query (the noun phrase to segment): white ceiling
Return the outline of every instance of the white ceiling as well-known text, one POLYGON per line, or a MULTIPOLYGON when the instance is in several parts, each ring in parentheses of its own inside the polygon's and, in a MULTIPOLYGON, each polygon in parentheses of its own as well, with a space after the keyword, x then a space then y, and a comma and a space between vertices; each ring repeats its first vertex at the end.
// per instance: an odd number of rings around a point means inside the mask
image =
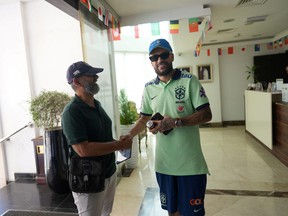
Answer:
MULTIPOLYGON (((212 24, 213 28, 207 32, 203 45, 228 43, 233 42, 251 41, 260 40, 271 40, 272 42, 274 36, 288 29, 288 0, 267 0, 267 2, 261 5, 246 6, 236 7, 236 6, 240 0, 105 0, 116 12, 120 16, 122 25, 132 25, 152 22, 165 21, 176 19, 185 19, 210 14, 212 24), (266 21, 250 23, 250 25, 246 24, 247 18, 257 16, 267 16, 266 21), (218 33, 219 30, 223 30, 226 29, 234 29, 230 32, 222 33, 218 33), (225 23, 224 20, 234 19, 234 21, 225 23), (205 4, 206 9, 202 9, 205 4)), ((192 34, 188 32, 181 32, 177 35, 178 39, 177 40, 190 42, 188 41, 192 34)), ((246 0, 246 2, 254 3, 262 0, 246 0)))
MULTIPOLYGON (((96 0, 101 2, 106 1, 121 18, 121 25, 124 26, 163 21, 175 20, 176 19, 180 20, 179 34, 172 35, 174 51, 183 52, 189 51, 191 47, 195 48, 195 46, 187 46, 187 44, 195 44, 195 33, 188 33, 188 18, 199 17, 211 17, 212 29, 207 32, 202 46, 208 45, 238 42, 257 41, 272 42, 274 37, 288 30, 288 0, 241 0, 248 2, 246 6, 236 7, 240 0, 96 0), (252 22, 247 26, 247 18, 256 16, 267 16, 266 20, 261 22, 252 22), (266 1, 266 3, 259 5, 250 5, 260 1, 266 1), (219 30, 232 29, 230 32, 218 33, 219 30), (224 22, 230 19, 234 19, 233 22, 224 22)), ((0 4, 5 2, 9 2, 12 0, 0 0, 0 4)), ((58 2, 58 0, 45 0, 47 1, 58 2)), ((19 0, 22 1, 34 1, 32 0, 19 0)), ((95 0, 90 0, 94 3, 95 0)))

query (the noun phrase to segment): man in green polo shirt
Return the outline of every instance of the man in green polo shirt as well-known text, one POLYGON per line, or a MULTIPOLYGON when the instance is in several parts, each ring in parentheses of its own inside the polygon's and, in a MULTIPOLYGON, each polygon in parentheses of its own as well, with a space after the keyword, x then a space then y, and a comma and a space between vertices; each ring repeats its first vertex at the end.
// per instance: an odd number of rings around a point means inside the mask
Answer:
POLYGON ((158 39, 151 43, 149 49, 149 58, 156 73, 157 77, 146 84, 142 98, 141 117, 130 132, 131 137, 136 135, 145 128, 147 121, 151 119, 151 116, 158 112, 164 116, 164 120, 157 120, 153 121, 157 126, 150 130, 152 133, 156 134, 156 143, 155 166, 156 175, 160 190, 160 198, 162 208, 168 211, 169 215, 174 216, 201 216, 205 215, 204 202, 207 178, 209 171, 201 149, 200 140, 199 129, 198 125, 210 121, 212 117, 209 101, 201 84, 193 74, 174 69, 172 63, 174 59, 174 55, 170 44, 164 39, 158 39), (162 132, 172 129, 174 129, 166 135, 162 132))
POLYGON ((67 71, 67 81, 75 92, 75 96, 70 103, 67 104, 63 111, 62 124, 64 134, 72 150, 72 155, 80 157, 91 157, 96 158, 102 161, 102 168, 105 173, 105 187, 104 191, 97 193, 80 193, 72 192, 74 200, 78 210, 78 214, 82 216, 101 216, 109 216, 112 210, 116 186, 116 176, 115 151, 131 148, 132 142, 132 138, 124 137, 119 141, 115 141, 112 136, 112 121, 106 113, 98 100, 94 99, 94 95, 98 93, 100 88, 96 82, 99 78, 98 73, 102 72, 103 68, 95 68, 84 62, 80 61, 72 64, 67 71))

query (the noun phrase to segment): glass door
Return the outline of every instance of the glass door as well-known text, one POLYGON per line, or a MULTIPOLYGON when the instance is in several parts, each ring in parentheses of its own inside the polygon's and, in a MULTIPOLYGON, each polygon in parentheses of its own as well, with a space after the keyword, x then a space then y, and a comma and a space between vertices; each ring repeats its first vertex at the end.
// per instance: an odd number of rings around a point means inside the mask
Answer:
POLYGON ((83 55, 84 61, 96 67, 104 68, 103 72, 99 74, 99 78, 98 83, 100 87, 100 92, 94 97, 101 102, 103 107, 107 113, 110 117, 113 123, 113 132, 114 138, 118 139, 120 134, 119 111, 118 106, 116 81, 113 48, 113 44, 109 32, 109 28, 103 24, 94 13, 92 13, 85 7, 80 3, 79 12, 80 18, 82 45, 83 55))

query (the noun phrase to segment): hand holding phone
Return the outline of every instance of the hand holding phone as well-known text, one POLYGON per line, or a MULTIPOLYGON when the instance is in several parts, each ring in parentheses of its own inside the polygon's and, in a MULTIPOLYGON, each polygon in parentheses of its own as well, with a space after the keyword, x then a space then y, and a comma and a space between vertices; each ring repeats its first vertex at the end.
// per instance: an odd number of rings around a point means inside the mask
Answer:
MULTIPOLYGON (((154 115, 153 115, 150 121, 146 122, 148 123, 146 124, 149 129, 152 129, 158 125, 152 121, 151 120, 162 120, 164 117, 158 112, 154 115)), ((174 128, 167 130, 162 133, 165 135, 166 135, 170 133, 173 129, 174 128)))

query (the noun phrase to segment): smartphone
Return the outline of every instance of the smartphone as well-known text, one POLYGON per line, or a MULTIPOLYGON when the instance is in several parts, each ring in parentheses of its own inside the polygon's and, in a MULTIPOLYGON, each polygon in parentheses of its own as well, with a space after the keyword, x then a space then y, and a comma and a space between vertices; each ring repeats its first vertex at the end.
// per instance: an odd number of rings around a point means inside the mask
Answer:
MULTIPOLYGON (((158 111, 156 114, 152 116, 151 120, 162 120, 164 118, 158 111)), ((163 132, 164 136, 165 135, 169 134, 173 129, 174 128, 171 129, 163 132)), ((154 127, 157 125, 153 126, 154 127)))
POLYGON ((158 111, 156 114, 152 116, 151 120, 162 120, 164 118, 158 111))

